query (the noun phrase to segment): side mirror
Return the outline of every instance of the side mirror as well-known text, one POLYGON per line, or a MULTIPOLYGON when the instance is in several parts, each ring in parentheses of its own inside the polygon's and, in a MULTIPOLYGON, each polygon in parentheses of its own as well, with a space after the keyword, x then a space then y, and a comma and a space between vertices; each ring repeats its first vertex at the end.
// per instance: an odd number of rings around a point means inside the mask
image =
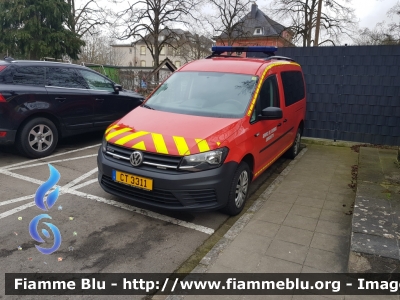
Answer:
POLYGON ((283 113, 281 109, 276 107, 268 107, 264 109, 263 109, 261 113, 262 114, 257 117, 261 120, 277 120, 282 118, 283 117, 283 113))
POLYGON ((118 84, 114 84, 113 86, 114 88, 114 90, 117 94, 118 93, 123 90, 122 86, 118 84))

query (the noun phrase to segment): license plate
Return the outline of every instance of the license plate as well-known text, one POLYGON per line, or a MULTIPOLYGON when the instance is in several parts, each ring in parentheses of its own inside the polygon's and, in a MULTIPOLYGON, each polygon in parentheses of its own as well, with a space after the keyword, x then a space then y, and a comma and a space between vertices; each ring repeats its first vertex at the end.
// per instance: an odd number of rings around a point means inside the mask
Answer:
POLYGON ((151 191, 153 188, 153 180, 148 178, 137 176, 136 175, 123 172, 115 170, 113 170, 113 180, 119 183, 125 184, 130 186, 147 190, 151 191))

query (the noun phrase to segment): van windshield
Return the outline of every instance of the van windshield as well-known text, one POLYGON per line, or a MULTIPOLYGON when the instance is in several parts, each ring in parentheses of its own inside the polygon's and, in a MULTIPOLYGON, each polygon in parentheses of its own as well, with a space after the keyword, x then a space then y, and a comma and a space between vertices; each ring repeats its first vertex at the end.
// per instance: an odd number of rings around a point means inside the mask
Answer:
POLYGON ((145 107, 157 110, 176 113, 210 117, 229 118, 241 118, 244 114, 251 98, 258 80, 257 76, 238 74, 214 72, 176 72, 159 87, 157 91, 151 96, 145 104, 145 107))

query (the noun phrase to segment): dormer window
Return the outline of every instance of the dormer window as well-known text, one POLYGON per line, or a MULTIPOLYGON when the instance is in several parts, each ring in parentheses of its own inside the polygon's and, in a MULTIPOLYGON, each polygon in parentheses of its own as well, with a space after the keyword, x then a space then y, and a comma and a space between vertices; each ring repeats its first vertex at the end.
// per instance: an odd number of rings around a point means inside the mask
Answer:
POLYGON ((263 33, 263 28, 259 27, 256 27, 254 33, 254 35, 262 35, 263 33))

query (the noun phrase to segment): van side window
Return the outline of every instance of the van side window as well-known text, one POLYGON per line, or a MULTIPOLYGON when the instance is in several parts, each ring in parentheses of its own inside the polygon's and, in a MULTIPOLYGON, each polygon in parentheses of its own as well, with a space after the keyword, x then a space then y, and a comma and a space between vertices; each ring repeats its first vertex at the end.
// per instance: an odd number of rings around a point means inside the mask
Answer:
POLYGON ((286 71, 281 73, 281 77, 282 79, 285 98, 285 103, 286 107, 291 105, 305 98, 305 93, 304 82, 302 74, 300 71, 286 71))
POLYGON ((279 93, 276 75, 273 75, 266 78, 260 90, 255 109, 254 108, 253 114, 250 120, 251 123, 257 120, 256 116, 260 114, 262 110, 268 107, 280 107, 280 102, 279 93))

